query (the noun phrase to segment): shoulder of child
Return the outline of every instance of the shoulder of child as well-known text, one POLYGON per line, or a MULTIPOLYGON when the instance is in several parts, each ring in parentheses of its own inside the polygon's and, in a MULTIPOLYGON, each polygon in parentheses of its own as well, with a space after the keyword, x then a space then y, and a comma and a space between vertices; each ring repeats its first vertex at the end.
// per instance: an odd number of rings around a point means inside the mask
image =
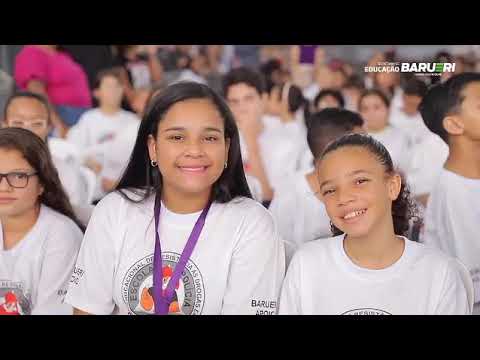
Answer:
POLYGON ((428 267, 432 270, 436 269, 438 271, 445 271, 452 268, 458 268, 458 262, 452 257, 446 254, 442 251, 436 247, 421 243, 409 240, 409 245, 413 250, 416 257, 417 261, 421 261, 428 262, 428 267))
POLYGON ((99 108, 93 108, 85 111, 80 117, 77 124, 88 122, 96 122, 97 120, 98 115, 99 117, 100 112, 99 108))
POLYGON ((116 214, 126 208, 140 208, 144 207, 145 203, 148 199, 141 201, 142 195, 140 191, 133 190, 127 189, 122 190, 123 194, 118 191, 114 191, 106 195, 96 206, 96 210, 101 211, 110 211, 113 209, 115 209, 116 214), (125 196, 126 196, 133 201, 128 200, 125 196))
POLYGON ((61 247, 68 246, 79 247, 83 237, 83 233, 74 221, 68 217, 44 205, 42 211, 45 211, 45 215, 46 227, 50 232, 52 236, 48 236, 49 239, 53 239, 48 243, 53 243, 57 246, 61 247))
POLYGON ((130 120, 140 121, 140 117, 134 112, 128 110, 122 109, 120 109, 120 113, 122 117, 127 118, 130 120))
POLYGON ((231 209, 235 211, 236 218, 237 217, 246 219, 250 221, 254 219, 269 219, 273 221, 270 213, 263 205, 256 201, 252 199, 244 197, 237 197, 226 204, 227 209, 231 209))
POLYGON ((310 262, 319 263, 325 255, 332 251, 336 248, 337 242, 341 242, 344 236, 343 234, 338 236, 326 238, 323 238, 312 241, 307 242, 301 245, 292 258, 292 263, 296 257, 295 261, 310 262))

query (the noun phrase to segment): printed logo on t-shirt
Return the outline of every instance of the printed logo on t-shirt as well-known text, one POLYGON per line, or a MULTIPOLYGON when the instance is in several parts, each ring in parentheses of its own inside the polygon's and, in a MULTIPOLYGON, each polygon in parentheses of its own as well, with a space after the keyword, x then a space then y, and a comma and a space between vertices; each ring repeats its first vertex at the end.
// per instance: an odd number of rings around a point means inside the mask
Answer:
POLYGON ((22 282, 16 282, 5 280, 0 280, 0 315, 29 315, 31 312, 31 302, 28 296, 25 295, 24 291, 24 287, 22 282))
MULTIPOLYGON (((137 261, 127 272, 122 282, 122 297, 129 310, 129 314, 142 315, 155 313, 153 297, 153 253, 137 261)), ((202 313, 205 300, 205 290, 202 275, 196 265, 192 260, 189 259, 179 281, 176 285, 174 299, 170 305, 169 310, 169 314, 198 315, 202 313)), ((170 252, 162 253, 163 290, 165 289, 180 258, 180 254, 170 252)))
POLYGON ((392 314, 386 311, 378 309, 372 308, 362 308, 358 309, 350 310, 340 315, 392 315, 392 314))
POLYGON ((113 133, 108 133, 104 135, 98 140, 98 144, 100 144, 104 143, 108 141, 112 141, 115 137, 115 133, 111 132, 113 133))

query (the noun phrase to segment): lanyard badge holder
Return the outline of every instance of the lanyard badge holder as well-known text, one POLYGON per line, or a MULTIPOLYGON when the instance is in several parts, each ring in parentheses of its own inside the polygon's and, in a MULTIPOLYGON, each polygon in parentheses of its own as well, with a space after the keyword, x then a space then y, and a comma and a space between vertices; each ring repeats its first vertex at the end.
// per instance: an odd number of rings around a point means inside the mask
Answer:
POLYGON ((196 222, 178 262, 175 267, 173 274, 169 281, 165 290, 163 290, 163 283, 162 260, 160 239, 159 232, 159 225, 161 202, 160 197, 157 195, 155 199, 154 218, 155 216, 155 243, 154 258, 153 281, 153 292, 155 315, 167 315, 171 301, 173 301, 175 293, 175 285, 177 284, 194 249, 203 228, 211 203, 205 207, 196 222))

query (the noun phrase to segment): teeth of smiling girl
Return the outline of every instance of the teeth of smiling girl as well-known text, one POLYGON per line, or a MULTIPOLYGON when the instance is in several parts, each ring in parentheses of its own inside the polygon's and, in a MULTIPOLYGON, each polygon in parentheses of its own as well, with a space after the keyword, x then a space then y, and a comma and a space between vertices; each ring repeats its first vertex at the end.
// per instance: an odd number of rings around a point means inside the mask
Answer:
POLYGON ((348 219, 353 218, 360 215, 365 213, 366 210, 364 209, 362 210, 354 211, 344 216, 344 219, 348 219))

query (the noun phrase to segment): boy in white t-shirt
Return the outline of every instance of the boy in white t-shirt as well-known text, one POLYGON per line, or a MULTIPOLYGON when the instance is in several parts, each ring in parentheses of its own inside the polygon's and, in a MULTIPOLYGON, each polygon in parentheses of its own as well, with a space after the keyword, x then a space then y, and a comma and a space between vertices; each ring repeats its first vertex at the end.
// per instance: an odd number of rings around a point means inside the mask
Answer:
MULTIPOLYGON (((319 196, 317 169, 307 172, 299 172, 290 177, 281 188, 276 191, 269 208, 275 220, 281 235, 286 243, 287 255, 287 263, 296 249, 306 242, 331 236, 330 220, 326 212, 325 207, 319 196)), ((309 126, 307 132, 307 138, 309 149, 317 160, 328 144, 328 143, 347 133, 363 131, 363 120, 358 114, 342 109, 328 108, 309 116, 309 126)))
MULTIPOLYGON (((345 106, 345 100, 341 92, 337 90, 329 89, 325 89, 320 91, 313 101, 312 107, 315 112, 322 110, 326 108, 339 108, 343 109, 345 106)), ((299 172, 308 172, 312 170, 314 161, 314 157, 310 149, 306 140, 305 140, 298 160, 297 161, 297 168, 299 172)))
POLYGON ((348 134, 329 144, 319 160, 318 168, 320 193, 331 221, 334 237, 307 243, 293 257, 283 284, 280 302, 280 314, 380 315, 395 314, 423 315, 432 314, 471 314, 473 305, 473 285, 466 269, 456 260, 435 249, 414 242, 404 237, 409 225, 409 220, 413 215, 408 189, 401 175, 395 170, 392 159, 384 146, 372 137, 364 134, 348 134))
POLYGON ((422 238, 425 243, 434 245, 451 255, 457 257, 467 266, 473 279, 475 290, 476 309, 480 300, 480 240, 479 236, 480 218, 480 148, 480 74, 474 73, 464 73, 453 77, 446 82, 431 88, 420 105, 420 110, 426 126, 434 133, 441 137, 449 147, 449 154, 447 160, 433 189, 426 209, 424 234, 422 238))
POLYGON ((394 126, 403 130, 412 138, 415 143, 420 141, 419 137, 425 136, 428 132, 428 130, 423 123, 421 116, 418 110, 419 105, 428 90, 427 85, 422 81, 416 78, 407 79, 403 87, 402 100, 400 106, 395 107, 391 107, 389 122, 394 126))
POLYGON ((261 184, 264 202, 268 204, 272 199, 274 190, 283 180, 285 176, 295 170, 297 154, 299 150, 298 141, 294 141, 300 136, 300 128, 293 122, 289 132, 284 126, 265 126, 263 119, 265 112, 265 107, 268 97, 265 91, 265 85, 263 79, 259 73, 246 67, 241 67, 233 70, 226 75, 223 81, 223 92, 234 115, 241 136, 242 154, 246 172, 259 180, 261 184))
POLYGON ((419 105, 427 91, 427 85, 422 81, 416 78, 408 79, 403 87, 402 104, 400 107, 392 107, 390 115, 390 123, 394 126, 405 131, 410 140, 410 146, 411 162, 406 175, 416 200, 425 207, 430 193, 448 155, 448 146, 441 140, 439 136, 431 132, 425 125, 418 109, 419 105))

